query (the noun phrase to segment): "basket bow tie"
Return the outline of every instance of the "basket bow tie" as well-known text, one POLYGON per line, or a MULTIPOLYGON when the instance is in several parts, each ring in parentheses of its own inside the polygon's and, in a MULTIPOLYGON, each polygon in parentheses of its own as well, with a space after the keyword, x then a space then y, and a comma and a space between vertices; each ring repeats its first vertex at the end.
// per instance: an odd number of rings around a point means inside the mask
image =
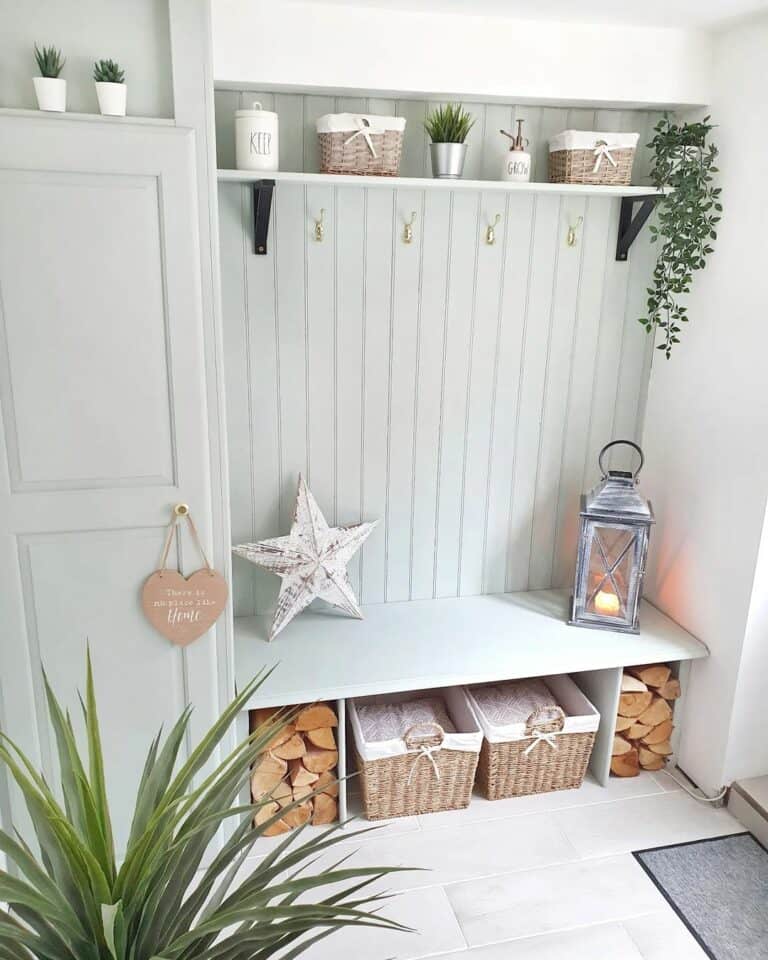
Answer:
POLYGON ((437 780, 440 781, 440 773, 437 764, 432 754, 439 752, 441 748, 440 744, 436 745, 419 745, 418 752, 411 767, 409 775, 407 779, 407 784, 410 785, 417 766, 420 760, 424 757, 430 762, 434 771, 437 780))
POLYGON ((550 732, 545 732, 538 730, 534 730, 532 736, 532 741, 528 747, 524 750, 524 755, 528 756, 540 743, 545 742, 554 750, 558 749, 554 733, 550 732))
POLYGON ((613 167, 617 167, 617 162, 610 151, 611 149, 605 141, 597 141, 594 148, 595 163, 593 169, 593 174, 598 172, 603 159, 604 157, 610 162, 613 167))
POLYGON ((370 136, 370 124, 362 118, 355 118, 355 122, 359 129, 343 142, 345 146, 361 135, 364 138, 374 159, 378 158, 370 136))

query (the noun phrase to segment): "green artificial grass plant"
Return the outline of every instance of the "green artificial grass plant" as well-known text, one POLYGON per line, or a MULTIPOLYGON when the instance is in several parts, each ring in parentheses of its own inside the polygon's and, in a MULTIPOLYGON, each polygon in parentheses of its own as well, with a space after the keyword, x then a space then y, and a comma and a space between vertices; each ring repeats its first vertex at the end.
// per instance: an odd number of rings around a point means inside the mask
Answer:
POLYGON ((259 726, 222 761, 216 762, 217 751, 233 721, 265 678, 263 673, 246 686, 182 763, 178 755, 187 735, 191 709, 187 708, 163 741, 160 732, 151 744, 138 788, 130 834, 122 864, 117 860, 108 801, 92 671, 89 656, 83 712, 87 755, 81 755, 70 716, 64 711, 45 677, 45 690, 60 769, 62 802, 31 762, 8 737, 0 733, 0 760, 23 795, 36 835, 39 854, 19 836, 0 830, 0 848, 17 872, 0 872, 0 958, 0 960, 263 960, 274 957, 289 960, 339 928, 350 926, 407 929, 375 914, 385 895, 366 889, 393 868, 348 868, 342 855, 319 873, 309 869, 335 845, 369 831, 339 832, 339 825, 303 841, 298 828, 248 871, 245 859, 262 833, 286 812, 286 808, 254 828, 254 814, 265 801, 238 805, 237 799, 249 779, 251 768, 289 718, 285 716, 259 726), (213 839, 229 821, 237 821, 210 860, 202 861, 213 839), (236 887, 235 874, 246 872, 245 879, 236 887))
POLYGON ((424 126, 427 133, 433 143, 464 143, 475 121, 473 117, 459 104, 449 104, 434 109, 427 117, 424 126))

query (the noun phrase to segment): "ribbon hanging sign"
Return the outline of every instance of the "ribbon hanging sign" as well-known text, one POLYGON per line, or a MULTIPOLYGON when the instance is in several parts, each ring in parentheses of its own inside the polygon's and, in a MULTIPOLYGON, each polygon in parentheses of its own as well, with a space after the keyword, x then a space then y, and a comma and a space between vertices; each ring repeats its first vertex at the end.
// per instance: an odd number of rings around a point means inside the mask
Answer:
POLYGON ((174 515, 169 527, 160 562, 160 568, 148 577, 142 589, 141 601, 144 614, 155 629, 174 644, 185 646, 202 636, 216 621, 224 610, 228 595, 227 583, 219 573, 212 568, 205 554, 193 521, 185 504, 179 504, 174 509, 174 515), (186 578, 178 570, 171 570, 166 567, 169 552, 181 518, 187 519, 192 537, 205 565, 186 578))

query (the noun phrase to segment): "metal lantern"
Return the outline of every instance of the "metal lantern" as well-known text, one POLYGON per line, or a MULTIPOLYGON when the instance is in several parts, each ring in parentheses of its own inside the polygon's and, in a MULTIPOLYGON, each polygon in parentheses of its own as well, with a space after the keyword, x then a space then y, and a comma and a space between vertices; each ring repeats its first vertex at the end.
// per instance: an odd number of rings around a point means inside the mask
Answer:
POLYGON ((588 493, 581 497, 579 546, 570 624, 638 634, 638 612, 646 561, 650 527, 654 520, 651 504, 640 496, 637 489, 637 479, 645 460, 641 448, 630 441, 617 440, 605 445, 598 456, 602 480, 588 493), (640 464, 635 473, 617 470, 605 470, 603 462, 607 450, 621 444, 632 447, 640 456, 640 464))

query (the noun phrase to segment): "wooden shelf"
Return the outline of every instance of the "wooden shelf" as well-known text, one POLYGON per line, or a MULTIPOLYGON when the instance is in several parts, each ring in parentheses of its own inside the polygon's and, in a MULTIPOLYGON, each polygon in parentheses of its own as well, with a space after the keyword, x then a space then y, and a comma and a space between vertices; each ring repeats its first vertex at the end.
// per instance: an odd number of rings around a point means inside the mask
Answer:
POLYGON ((280 183, 293 183, 311 185, 350 186, 372 188, 398 188, 452 190, 463 190, 560 194, 567 195, 597 195, 617 197, 643 197, 656 192, 652 186, 604 186, 569 184, 556 184, 535 182, 519 183, 490 180, 453 180, 421 178, 363 176, 286 172, 250 171, 219 169, 217 173, 219 182, 253 183, 263 179, 270 179, 280 183))
POLYGON ((684 661, 708 656, 707 647, 646 601, 641 604, 641 633, 636 635, 571 627, 566 624, 569 609, 568 591, 545 591, 368 605, 362 609, 366 618, 359 622, 331 609, 303 613, 270 644, 267 640, 270 617, 239 618, 235 620, 235 671, 240 688, 263 667, 277 667, 248 706, 278 706, 318 699, 337 700, 357 696, 553 674, 602 670, 643 663, 684 661))
POLYGON ((7 117, 50 120, 54 121, 87 122, 148 125, 175 126, 177 122, 172 118, 150 117, 130 115, 124 116, 110 116, 97 113, 57 112, 23 108, 0 107, 0 117, 7 117))

